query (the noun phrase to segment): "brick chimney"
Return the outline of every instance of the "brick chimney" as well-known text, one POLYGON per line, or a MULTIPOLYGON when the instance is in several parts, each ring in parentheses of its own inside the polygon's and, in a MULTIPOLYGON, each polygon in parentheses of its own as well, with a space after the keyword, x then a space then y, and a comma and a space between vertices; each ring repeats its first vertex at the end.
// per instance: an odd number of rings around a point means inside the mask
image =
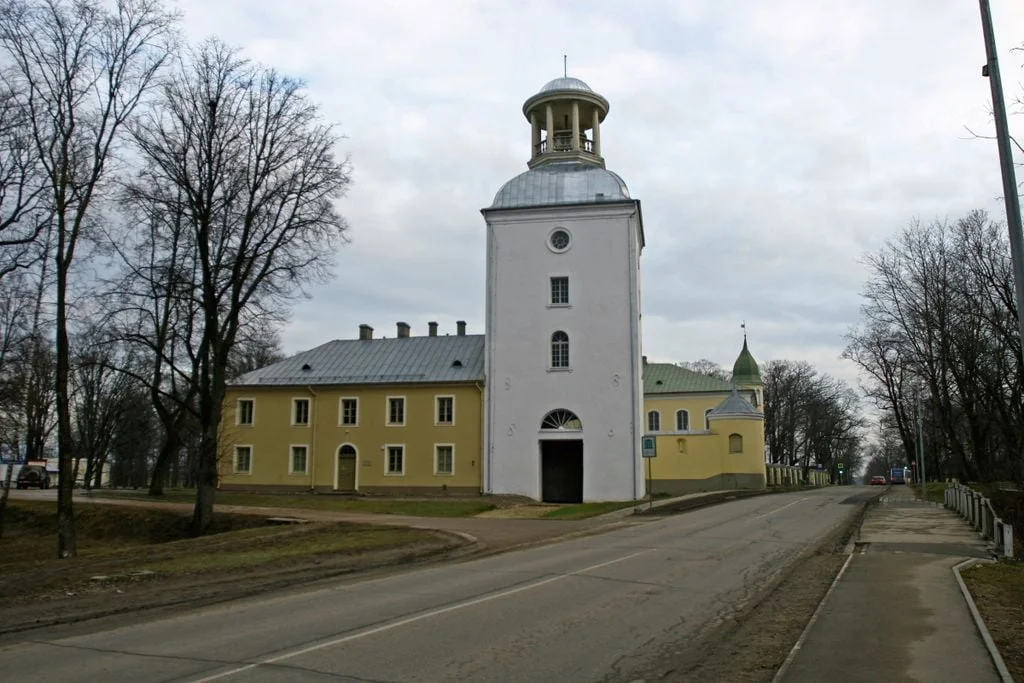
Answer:
POLYGON ((397 332, 397 338, 408 338, 410 335, 410 327, 407 323, 403 322, 396 322, 397 332))
POLYGON ((434 337, 438 336, 438 323, 432 321, 428 322, 429 336, 434 337))
POLYGON ((370 325, 366 324, 361 324, 359 327, 359 340, 373 340, 373 329, 370 325))
POLYGON ((465 336, 466 332, 466 322, 461 320, 456 322, 457 330, 457 336, 465 336))

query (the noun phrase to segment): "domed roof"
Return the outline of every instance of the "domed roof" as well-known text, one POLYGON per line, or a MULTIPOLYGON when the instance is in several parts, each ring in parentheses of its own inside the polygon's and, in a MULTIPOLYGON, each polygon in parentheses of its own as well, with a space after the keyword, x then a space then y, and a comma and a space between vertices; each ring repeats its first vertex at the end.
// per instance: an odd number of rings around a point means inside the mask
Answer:
POLYGON ((572 161, 543 164, 519 175, 506 183, 495 196, 491 209, 518 208, 551 205, 593 203, 605 201, 621 201, 630 199, 628 188, 624 182, 617 174, 595 165, 572 161))
POLYGON ((746 338, 744 339, 743 347, 734 365, 732 379, 734 383, 742 385, 745 384, 762 384, 762 379, 759 373, 759 367, 752 355, 749 351, 746 338))
POLYGON ((712 420, 726 418, 742 418, 763 419, 763 416, 747 399, 740 395, 735 386, 728 397, 717 407, 708 413, 708 419, 712 420))
POLYGON ((579 79, 570 77, 561 77, 552 80, 545 84, 539 91, 544 92, 562 90, 574 90, 588 92, 594 92, 586 83, 579 79))

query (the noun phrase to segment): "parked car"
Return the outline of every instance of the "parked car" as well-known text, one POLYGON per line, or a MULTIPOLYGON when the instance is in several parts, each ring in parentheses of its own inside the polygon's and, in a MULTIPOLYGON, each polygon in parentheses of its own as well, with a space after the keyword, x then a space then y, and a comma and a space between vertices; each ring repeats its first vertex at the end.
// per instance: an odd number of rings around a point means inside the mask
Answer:
POLYGON ((870 484, 873 485, 885 485, 888 483, 885 477, 881 475, 875 475, 871 477, 870 484))
POLYGON ((41 489, 48 489, 50 486, 50 476, 44 467, 37 465, 27 465, 21 468, 16 481, 16 488, 20 489, 32 487, 38 487, 41 489))

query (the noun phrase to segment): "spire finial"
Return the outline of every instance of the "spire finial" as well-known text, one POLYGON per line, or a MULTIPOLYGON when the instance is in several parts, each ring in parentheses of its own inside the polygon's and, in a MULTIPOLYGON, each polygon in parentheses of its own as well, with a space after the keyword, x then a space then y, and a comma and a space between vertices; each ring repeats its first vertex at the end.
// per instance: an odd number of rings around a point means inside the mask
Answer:
POLYGON ((564 77, 567 77, 567 55, 563 53, 563 73, 564 77))
POLYGON ((741 324, 741 328, 743 331, 743 335, 745 344, 747 340, 747 336, 745 320, 743 320, 741 324))

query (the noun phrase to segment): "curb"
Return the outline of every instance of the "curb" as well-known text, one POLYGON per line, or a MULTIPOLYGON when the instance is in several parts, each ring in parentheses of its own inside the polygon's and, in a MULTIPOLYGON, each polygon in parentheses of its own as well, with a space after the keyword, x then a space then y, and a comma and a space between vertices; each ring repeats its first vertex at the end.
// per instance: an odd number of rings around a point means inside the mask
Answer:
POLYGON ((780 683, 804 644, 821 613, 825 605, 837 586, 853 558, 853 554, 849 554, 846 560, 815 610, 807 624, 781 666, 772 679, 772 683, 780 683))
POLYGON ((966 560, 954 566, 952 570, 964 598, 968 606, 976 627, 983 640, 1002 683, 1015 683, 993 640, 960 573, 962 569, 966 569, 977 564, 993 564, 994 560, 981 560, 976 558, 966 560))

